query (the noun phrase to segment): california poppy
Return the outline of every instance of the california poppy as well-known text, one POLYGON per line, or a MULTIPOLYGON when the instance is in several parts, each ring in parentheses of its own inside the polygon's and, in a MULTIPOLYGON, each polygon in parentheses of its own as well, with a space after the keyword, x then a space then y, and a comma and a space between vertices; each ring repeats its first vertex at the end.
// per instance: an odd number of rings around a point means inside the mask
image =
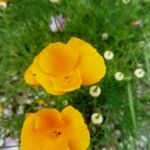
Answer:
POLYGON ((81 85, 90 85, 100 81, 105 74, 106 70, 106 67, 102 56, 98 53, 96 49, 91 46, 90 44, 80 39, 76 38, 72 38, 67 42, 69 43, 65 44, 59 42, 50 44, 36 56, 33 62, 29 67, 25 73, 25 77, 24 75, 25 80, 28 84, 35 85, 39 85, 43 87, 47 92, 56 95, 61 95, 69 91, 71 91, 80 88, 81 85))
POLYGON ((71 106, 68 106, 65 108, 60 112, 58 110, 51 108, 45 108, 35 113, 32 113, 28 115, 24 123, 23 128, 21 134, 21 150, 85 150, 88 148, 90 141, 90 137, 89 132, 82 116, 80 112, 71 106))

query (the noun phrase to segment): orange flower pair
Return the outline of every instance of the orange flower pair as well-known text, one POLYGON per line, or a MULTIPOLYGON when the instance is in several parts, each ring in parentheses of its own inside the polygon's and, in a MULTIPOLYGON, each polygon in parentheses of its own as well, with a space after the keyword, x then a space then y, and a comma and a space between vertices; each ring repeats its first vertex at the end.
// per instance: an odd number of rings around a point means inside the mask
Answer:
POLYGON ((50 108, 45 108, 37 112, 38 113, 29 114, 26 119, 21 133, 21 150, 85 150, 88 148, 90 141, 90 137, 89 132, 85 123, 84 122, 83 118, 79 111, 78 111, 71 106, 68 106, 65 108, 60 112, 58 110, 50 108))
POLYGON ((28 84, 39 86, 39 85, 43 87, 48 93, 55 95, 61 95, 69 91, 71 91, 80 88, 81 85, 88 85, 93 84, 99 81, 105 74, 106 69, 104 61, 102 57, 91 45, 80 39, 76 38, 72 38, 67 42, 69 43, 65 44, 59 42, 50 44, 41 52, 35 58, 33 62, 26 71, 24 76, 25 80, 28 84))

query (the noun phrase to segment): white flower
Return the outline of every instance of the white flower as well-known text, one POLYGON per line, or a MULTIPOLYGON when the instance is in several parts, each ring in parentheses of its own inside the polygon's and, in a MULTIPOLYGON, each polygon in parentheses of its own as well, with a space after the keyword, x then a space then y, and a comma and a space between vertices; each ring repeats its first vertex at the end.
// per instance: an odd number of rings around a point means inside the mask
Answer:
POLYGON ((115 136, 118 140, 121 136, 121 131, 117 129, 113 132, 115 132, 115 136))
POLYGON ((134 27, 138 27, 136 28, 140 27, 139 28, 143 27, 143 21, 141 20, 137 20, 132 23, 134 27))
POLYGON ((141 139, 144 143, 148 143, 148 140, 146 136, 142 135, 141 134, 141 139))
POLYGON ((2 139, 0 139, 0 147, 2 147, 4 143, 4 140, 2 139))
POLYGON ((17 115, 22 115, 24 112, 24 107, 23 106, 19 106, 17 111, 17 115))
POLYGON ((59 0, 48 0, 52 3, 59 3, 61 1, 59 0))
POLYGON ((119 146, 122 150, 124 146, 123 143, 119 143, 119 146))
POLYGON ((143 66, 140 62, 139 64, 138 62, 137 67, 142 67, 143 66))
POLYGON ((0 98, 1 103, 2 102, 4 102, 8 99, 5 97, 4 97, 0 98))
POLYGON ((50 29, 53 33, 54 32, 62 31, 65 26, 65 24, 66 22, 64 18, 61 14, 57 16, 52 16, 51 18, 50 29))
POLYGON ((101 88, 98 86, 94 85, 92 86, 91 86, 89 90, 89 94, 93 97, 98 97, 101 93, 101 88))
POLYGON ((113 59, 114 55, 114 53, 112 51, 108 50, 104 52, 104 58, 108 60, 109 60, 113 59))
POLYGON ((150 48, 150 43, 148 43, 146 44, 147 48, 150 48))
POLYGON ((5 1, 0 1, 0 8, 4 9, 7 8, 7 2, 5 1))
POLYGON ((94 113, 91 115, 91 119, 92 123, 98 125, 96 124, 101 124, 103 122, 103 118, 101 114, 102 113, 94 113))
POLYGON ((32 100, 30 99, 28 99, 24 102, 29 105, 32 104, 32 100))
POLYGON ((33 98, 38 99, 39 99, 39 96, 37 95, 33 98))
POLYGON ((145 72, 142 68, 138 68, 134 71, 134 75, 138 78, 143 78, 145 74, 145 72))
POLYGON ((19 77, 18 76, 14 76, 11 78, 15 81, 19 79, 19 77))
POLYGON ((139 44, 140 47, 144 47, 146 45, 145 41, 140 41, 139 44))
POLYGON ((38 94, 38 96, 44 96, 45 94, 45 92, 44 91, 40 91, 38 94))
POLYGON ((148 142, 147 138, 144 136, 144 140, 141 135, 141 139, 135 141, 137 148, 141 149, 146 148, 147 142, 148 142), (145 139, 146 138, 146 139, 145 139), (145 141, 146 140, 146 141, 145 141))
POLYGON ((116 72, 114 76, 117 81, 122 81, 124 78, 124 74, 121 72, 116 72))
POLYGON ((130 3, 132 1, 130 0, 122 0, 123 3, 126 4, 130 3))
POLYGON ((12 114, 12 110, 10 108, 7 108, 3 109, 3 116, 6 117, 10 117, 12 114))
POLYGON ((55 101, 51 101, 50 104, 52 106, 56 105, 56 102, 55 101))
POLYGON ((62 103, 64 106, 68 105, 68 100, 63 100, 62 103))
POLYGON ((103 40, 107 40, 108 38, 108 33, 104 33, 101 35, 102 39, 103 40))

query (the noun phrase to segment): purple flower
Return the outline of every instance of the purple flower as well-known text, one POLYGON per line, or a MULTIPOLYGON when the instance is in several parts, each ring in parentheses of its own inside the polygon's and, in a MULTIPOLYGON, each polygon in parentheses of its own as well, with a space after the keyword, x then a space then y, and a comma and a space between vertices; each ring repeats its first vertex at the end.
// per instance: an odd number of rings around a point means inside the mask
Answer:
POLYGON ((18 139, 14 139, 10 137, 6 137, 4 140, 4 146, 2 150, 19 150, 19 147, 18 144, 19 146, 18 139))
POLYGON ((62 31, 65 26, 66 21, 61 13, 60 15, 56 16, 51 16, 51 20, 50 18, 51 22, 50 25, 50 29, 53 33, 54 32, 62 31))

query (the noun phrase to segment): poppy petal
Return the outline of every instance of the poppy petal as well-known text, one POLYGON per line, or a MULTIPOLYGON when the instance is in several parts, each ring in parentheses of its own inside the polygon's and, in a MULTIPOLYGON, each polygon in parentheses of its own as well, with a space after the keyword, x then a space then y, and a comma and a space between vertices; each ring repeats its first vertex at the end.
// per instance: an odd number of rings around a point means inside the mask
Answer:
POLYGON ((97 52, 95 48, 94 48, 89 44, 82 40, 77 38, 71 38, 67 44, 69 46, 76 49, 79 53, 79 59, 78 68, 80 72, 83 83, 83 85, 88 85, 93 84, 97 82, 105 75, 106 69, 106 68, 103 57, 97 52))
POLYGON ((27 118, 25 122, 22 130, 21 139, 21 150, 27 150, 31 149, 42 150, 52 149, 59 150, 62 145, 63 149, 64 150, 68 150, 67 141, 67 140, 62 137, 63 136, 58 137, 54 134, 57 129, 61 129, 64 124, 60 114, 56 109, 43 109, 41 110, 35 114, 30 114, 27 118))
POLYGON ((62 95, 65 93, 62 91, 56 91, 54 90, 51 78, 51 76, 42 72, 41 68, 39 66, 39 54, 34 60, 32 68, 33 72, 36 74, 36 79, 43 88, 49 93, 55 95, 62 95))
POLYGON ((58 91, 69 91, 74 90, 80 88, 82 82, 79 71, 77 70, 75 70, 71 72, 70 73, 60 77, 53 77, 52 80, 53 85, 55 90, 58 91))
POLYGON ((39 84, 36 79, 34 73, 33 75, 32 66, 33 65, 29 66, 25 72, 24 77, 24 78, 26 82, 27 83, 31 85, 39 85, 39 84))
POLYGON ((44 145, 42 150, 70 150, 70 148, 69 148, 67 140, 65 139, 61 136, 56 140, 54 139, 55 140, 50 139, 52 138, 48 139, 49 138, 45 139, 44 143, 45 147, 44 145))
POLYGON ((63 75, 69 72, 76 66, 78 59, 78 52, 75 50, 69 47, 65 44, 58 42, 59 43, 55 43, 51 44, 42 51, 39 55, 40 55, 40 59, 39 64, 40 67, 44 72, 53 76, 58 76, 63 75))
POLYGON ((69 135, 69 142, 68 144, 70 148, 70 150, 86 150, 88 148, 90 140, 90 137, 89 132, 82 116, 80 112, 72 107, 73 106, 68 106, 61 112, 62 116, 63 119, 66 124, 66 134, 69 135))
POLYGON ((55 109, 45 108, 41 110, 36 113, 36 120, 35 129, 38 130, 46 130, 50 128, 52 129, 54 128, 58 129, 56 128, 61 128, 64 124, 59 111, 55 109))
POLYGON ((34 143, 39 143, 39 140, 42 144, 44 142, 43 139, 44 139, 42 134, 37 133, 35 130, 36 115, 34 114, 30 114, 27 118, 24 123, 24 125, 21 132, 21 150, 25 150, 34 149, 38 150, 39 148, 39 150, 42 149, 42 145, 36 144, 34 143))

